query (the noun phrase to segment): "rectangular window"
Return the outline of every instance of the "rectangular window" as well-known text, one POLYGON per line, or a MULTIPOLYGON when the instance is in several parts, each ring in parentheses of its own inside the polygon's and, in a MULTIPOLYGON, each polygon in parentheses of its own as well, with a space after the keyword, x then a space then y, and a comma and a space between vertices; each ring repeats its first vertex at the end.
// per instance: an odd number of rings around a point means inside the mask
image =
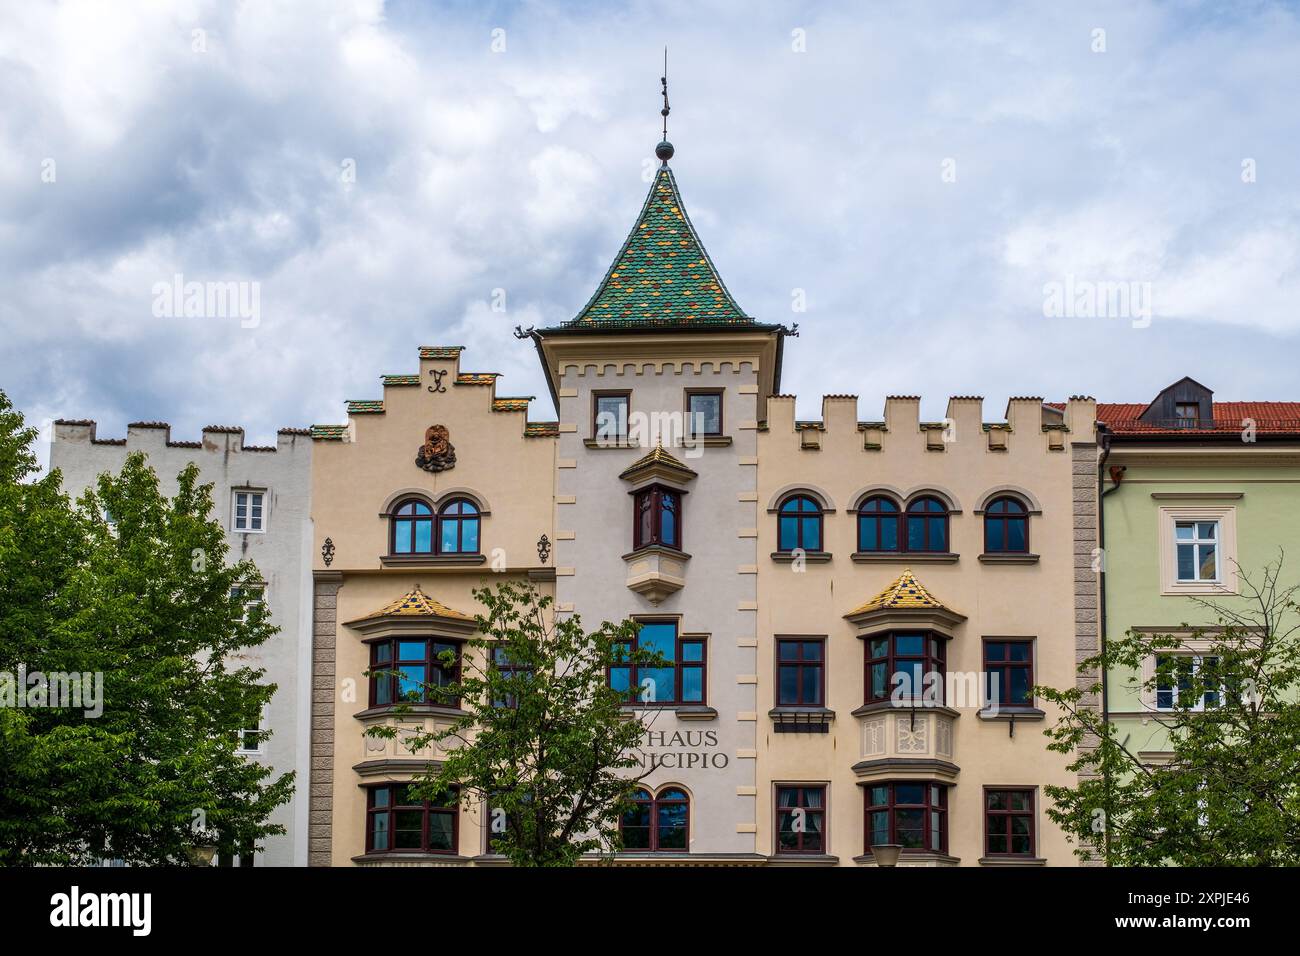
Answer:
POLYGON ((255 722, 251 722, 253 726, 245 727, 237 732, 237 741, 236 752, 242 754, 261 754, 263 750, 263 733, 265 729, 265 712, 259 708, 255 722))
POLYGON ((984 669, 986 677, 986 706, 1009 707, 1033 707, 1033 642, 1029 640, 986 639, 984 641, 984 669))
POLYGON ((934 703, 944 704, 945 640, 927 633, 895 633, 864 640, 865 666, 865 703, 890 699, 896 694, 900 700, 924 699, 927 693, 938 698, 934 703))
POLYGON ((630 405, 630 392, 598 392, 593 394, 593 437, 598 443, 621 444, 627 442, 630 405))
POLYGON ((986 789, 985 794, 985 856, 1012 856, 1035 857, 1034 794, 1032 789, 986 789))
POLYGON ((826 814, 826 786, 795 786, 776 787, 776 831, 777 837, 776 854, 784 855, 822 854, 826 852, 825 826, 826 814))
POLYGON ((531 680, 534 671, 532 667, 512 659, 507 648, 497 647, 492 649, 492 666, 509 683, 494 700, 493 707, 518 708, 518 691, 522 681, 531 680))
POLYGON ((1157 654, 1156 659, 1156 685, 1155 704, 1157 710, 1171 711, 1178 709, 1201 710, 1217 708, 1220 704, 1225 690, 1214 677, 1219 670, 1219 661, 1218 657, 1183 654, 1157 654))
POLYGON ((824 707, 824 683, 825 679, 824 640, 819 638, 779 638, 776 643, 777 657, 777 706, 791 706, 824 707))
POLYGON ((694 437, 721 436, 723 429, 723 396, 721 391, 692 391, 687 393, 687 422, 686 433, 694 437))
POLYGON ((371 645, 370 702, 371 707, 391 705, 397 703, 425 703, 457 708, 460 702, 436 691, 459 681, 461 646, 460 642, 436 638, 413 638, 378 642, 371 645))
POLYGON ((231 587, 230 595, 233 600, 242 604, 241 620, 247 622, 256 608, 265 608, 265 587, 261 585, 246 585, 231 587))
POLYGON ((455 794, 449 794, 437 803, 411 797, 407 783, 369 787, 367 802, 366 853, 415 852, 453 854, 457 852, 457 812, 455 794))
POLYGON ((866 817, 865 826, 867 853, 875 845, 899 844, 905 850, 947 852, 947 785, 919 781, 874 784, 864 788, 866 817))
POLYGON ((232 530, 242 532, 264 532, 266 523, 265 502, 265 492, 258 490, 237 490, 232 493, 232 530))
POLYGON ((1199 423, 1199 403, 1191 402, 1193 403, 1176 403, 1175 408, 1176 421, 1178 422, 1178 427, 1193 428, 1198 427, 1199 423))
POLYGON ((1219 580, 1218 546, 1219 542, 1219 522, 1212 520, 1194 521, 1188 520, 1174 522, 1177 574, 1177 581, 1182 582, 1215 582, 1219 580))
POLYGON ((678 636, 678 624, 674 621, 644 621, 632 646, 625 645, 615 649, 616 659, 609 669, 609 687, 626 693, 638 687, 637 702, 650 705, 702 704, 706 701, 707 671, 706 638, 692 635, 678 636), (641 666, 627 662, 633 649, 662 654, 663 666, 641 666))

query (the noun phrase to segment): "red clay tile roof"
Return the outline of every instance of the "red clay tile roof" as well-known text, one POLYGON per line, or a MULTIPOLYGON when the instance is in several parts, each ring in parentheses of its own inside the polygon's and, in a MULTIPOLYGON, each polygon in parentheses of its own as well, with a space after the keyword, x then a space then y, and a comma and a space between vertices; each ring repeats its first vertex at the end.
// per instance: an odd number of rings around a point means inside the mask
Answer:
POLYGON ((1117 434, 1186 435, 1241 432, 1249 421, 1253 422, 1256 434, 1300 434, 1300 402, 1217 402, 1213 403, 1213 423, 1204 423, 1198 428, 1172 427, 1162 423, 1150 424, 1139 421, 1139 417, 1149 406, 1144 403, 1098 403, 1096 418, 1117 434))

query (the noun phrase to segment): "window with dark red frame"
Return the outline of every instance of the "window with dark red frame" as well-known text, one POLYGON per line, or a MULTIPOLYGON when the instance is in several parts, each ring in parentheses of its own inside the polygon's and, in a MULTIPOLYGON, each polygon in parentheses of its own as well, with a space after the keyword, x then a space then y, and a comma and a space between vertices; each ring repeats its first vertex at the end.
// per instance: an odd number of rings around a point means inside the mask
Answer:
POLYGON ((865 702, 870 703, 891 699, 897 685, 901 698, 921 698, 927 690, 926 675, 932 673, 938 675, 930 681, 939 694, 939 703, 945 703, 945 670, 946 640, 928 632, 896 632, 867 638, 864 642, 865 664, 865 702))
POLYGON ((824 707, 825 653, 824 639, 796 638, 777 638, 777 706, 824 707))
POLYGON ((985 639, 983 644, 984 654, 984 668, 987 680, 986 701, 989 706, 995 704, 999 707, 1033 707, 1033 642, 1029 640, 1007 640, 985 639))
POLYGON ((937 499, 932 497, 923 497, 914 500, 908 504, 906 512, 906 531, 905 550, 913 552, 948 552, 948 508, 937 499))
POLYGON ((826 786, 778 786, 776 790, 777 819, 776 823, 777 839, 776 851, 778 855, 821 854, 825 852, 826 786))
POLYGON ((682 519, 681 508, 683 492, 663 485, 655 484, 634 491, 634 550, 653 545, 658 545, 682 550, 682 519))
POLYGON ((684 790, 669 785, 653 796, 645 788, 638 788, 632 798, 632 804, 620 817, 620 831, 623 849, 656 852, 686 852, 689 848, 689 799, 684 790))
POLYGON ((986 789, 985 794, 985 856, 1022 856, 1031 857, 1035 856, 1034 793, 1032 789, 986 789))
POLYGON ((449 793, 439 803, 410 797, 408 784, 389 784, 367 788, 366 853, 413 852, 456 854, 458 845, 456 800, 454 793, 449 793))
POLYGON ((441 638, 402 638, 371 643, 370 706, 385 706, 398 703, 429 703, 454 707, 459 705, 458 701, 437 695, 431 687, 446 687, 459 679, 461 643, 441 638), (455 655, 454 663, 448 664, 442 658, 447 651, 455 655))
POLYGON ((883 496, 874 496, 863 502, 858 511, 858 551, 863 552, 895 552, 900 550, 900 531, 902 515, 898 506, 893 500, 883 496))
POLYGON ((794 495, 784 500, 778 508, 778 552, 790 552, 797 549, 818 552, 823 548, 823 516, 821 506, 808 495, 794 495))
POLYGON ((993 500, 986 508, 984 517, 985 553, 1027 553, 1029 549, 1028 534, 1028 512, 1023 502, 1011 497, 1004 497, 993 500))
POLYGON ((947 785, 919 781, 915 782, 893 782, 873 784, 864 788, 865 810, 866 852, 871 852, 871 846, 897 844, 908 850, 947 852, 947 785))
POLYGON ((644 621, 632 645, 615 645, 615 663, 609 667, 609 685, 615 690, 628 692, 635 688, 641 688, 636 700, 645 705, 704 704, 706 698, 707 676, 706 640, 702 637, 678 637, 677 621, 644 621), (634 649, 662 655, 664 666, 645 666, 629 662, 634 649))
POLYGON ((402 502, 393 510, 390 519, 390 555, 431 555, 476 554, 480 552, 480 529, 481 517, 478 507, 468 499, 458 498, 444 503, 436 514, 427 502, 419 499, 409 499, 402 502))

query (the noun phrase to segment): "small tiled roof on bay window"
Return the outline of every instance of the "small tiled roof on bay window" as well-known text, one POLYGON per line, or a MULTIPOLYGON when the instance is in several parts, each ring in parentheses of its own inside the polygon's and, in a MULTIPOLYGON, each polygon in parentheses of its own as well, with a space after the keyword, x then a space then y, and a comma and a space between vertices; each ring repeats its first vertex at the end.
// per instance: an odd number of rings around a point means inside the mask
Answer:
POLYGON ((911 569, 907 568, 903 571, 902 575, 873 598, 853 610, 850 614, 860 614, 871 611, 908 609, 923 610, 940 610, 955 613, 932 595, 917 579, 911 569))
POLYGON ((394 617, 435 617, 466 621, 474 621, 472 616, 450 608, 425 594, 417 583, 412 591, 387 605, 356 620, 363 621, 394 617))

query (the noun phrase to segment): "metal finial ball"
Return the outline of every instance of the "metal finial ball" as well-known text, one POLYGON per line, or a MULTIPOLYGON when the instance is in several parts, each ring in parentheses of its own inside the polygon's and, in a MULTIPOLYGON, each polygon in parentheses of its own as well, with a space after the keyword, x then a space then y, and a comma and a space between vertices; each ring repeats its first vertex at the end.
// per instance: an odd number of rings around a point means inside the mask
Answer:
POLYGON ((661 161, 666 162, 674 156, 674 148, 672 144, 665 140, 656 145, 655 154, 661 161))

